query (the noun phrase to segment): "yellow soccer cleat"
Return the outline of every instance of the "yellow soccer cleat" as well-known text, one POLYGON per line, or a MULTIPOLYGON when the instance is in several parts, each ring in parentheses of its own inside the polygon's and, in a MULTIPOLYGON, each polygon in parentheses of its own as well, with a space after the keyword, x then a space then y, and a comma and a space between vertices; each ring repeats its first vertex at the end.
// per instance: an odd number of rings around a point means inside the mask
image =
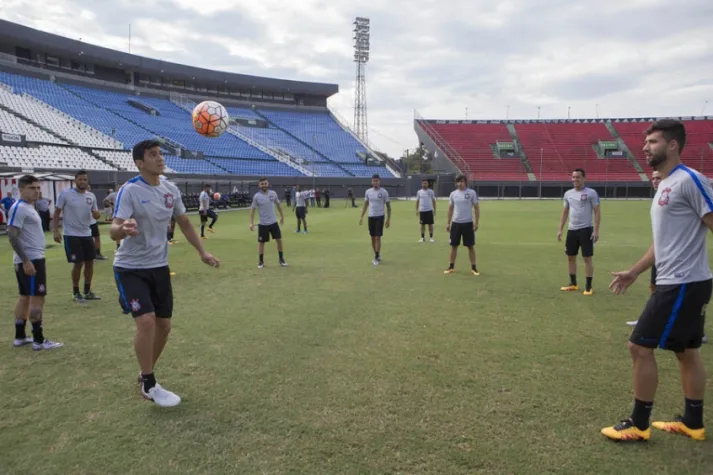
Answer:
POLYGON ((455 273, 455 269, 454 268, 450 268, 446 270, 445 269, 444 274, 450 274, 455 273))
POLYGON ((582 295, 589 296, 593 295, 593 289, 589 289, 591 290, 586 290, 582 293, 584 294, 582 295))
POLYGON ((475 270, 472 270, 471 268, 471 272, 474 276, 478 276, 480 275, 479 271, 475 270))
POLYGON ((578 291, 578 286, 576 285, 570 285, 566 286, 560 288, 561 291, 578 291))
POLYGON ((651 436, 651 429, 641 430, 634 425, 631 419, 627 419, 614 426, 604 428, 600 431, 603 435, 612 440, 619 441, 648 441, 651 436))
POLYGON ((651 424, 656 429, 671 433, 684 435, 694 440, 701 441, 706 440, 705 428, 697 429, 690 429, 684 424, 680 417, 676 417, 674 421, 666 422, 658 421, 651 424))

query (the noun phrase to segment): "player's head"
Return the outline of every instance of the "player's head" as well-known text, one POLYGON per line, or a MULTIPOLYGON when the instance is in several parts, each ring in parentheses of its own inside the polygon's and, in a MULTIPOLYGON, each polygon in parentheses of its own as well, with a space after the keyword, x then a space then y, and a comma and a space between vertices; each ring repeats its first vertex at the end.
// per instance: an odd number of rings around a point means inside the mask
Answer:
POLYGON ((657 190, 660 183, 662 179, 659 171, 653 171, 651 176, 651 180, 652 184, 654 190, 657 190))
POLYGON ((426 190, 427 189, 429 188, 429 181, 427 179, 423 179, 421 183, 422 185, 422 189, 426 190))
POLYGON ((372 177, 372 185, 374 188, 378 188, 380 185, 380 177, 378 174, 374 174, 372 177))
POLYGON ((267 192, 269 188, 269 183, 267 178, 263 177, 262 176, 259 180, 259 187, 262 192, 267 192))
POLYGON ((80 170, 75 173, 75 185, 78 190, 82 192, 86 191, 89 185, 88 176, 87 172, 84 170, 80 170))
POLYGON ((161 145, 159 141, 155 140, 145 140, 136 144, 133 149, 132 152, 133 159, 140 172, 158 176, 162 174, 165 169, 165 162, 160 147, 161 145))
POLYGON ((209 192, 211 188, 211 185, 209 184, 205 184, 204 186, 204 190, 205 192, 209 192))
POLYGON ((12 192, 8 191, 6 195, 8 199, 9 198, 12 198, 12 192))
POLYGON ((40 180, 36 177, 32 175, 23 175, 18 181, 18 187, 20 191, 20 195, 21 199, 29 203, 32 203, 39 199, 40 193, 40 180))
POLYGON ((586 172, 583 168, 578 168, 572 171, 571 179, 573 186, 577 189, 581 189, 584 185, 586 178, 586 172))
POLYGON ((301 189, 300 185, 296 185, 295 187, 296 191, 300 191, 301 189))
POLYGON ((456 181, 457 189, 461 190, 461 191, 466 189, 467 185, 467 179, 465 175, 461 174, 456 177, 456 181))
POLYGON ((682 152, 686 141, 686 134, 685 127, 682 122, 674 119, 662 119, 653 123, 645 132, 645 144, 643 148, 648 165, 655 168, 665 162, 670 158, 677 159, 682 152))

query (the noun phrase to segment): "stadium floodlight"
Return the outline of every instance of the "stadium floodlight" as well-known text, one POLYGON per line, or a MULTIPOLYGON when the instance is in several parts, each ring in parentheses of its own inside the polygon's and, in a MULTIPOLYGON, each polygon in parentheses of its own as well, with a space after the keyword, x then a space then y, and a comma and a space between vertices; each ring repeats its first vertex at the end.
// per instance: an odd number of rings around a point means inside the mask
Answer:
POLYGON ((368 146, 367 108, 366 99, 366 90, 365 67, 370 58, 370 19, 362 17, 357 17, 353 23, 354 27, 353 31, 354 49, 354 61, 357 65, 356 70, 354 116, 354 120, 355 134, 368 146))

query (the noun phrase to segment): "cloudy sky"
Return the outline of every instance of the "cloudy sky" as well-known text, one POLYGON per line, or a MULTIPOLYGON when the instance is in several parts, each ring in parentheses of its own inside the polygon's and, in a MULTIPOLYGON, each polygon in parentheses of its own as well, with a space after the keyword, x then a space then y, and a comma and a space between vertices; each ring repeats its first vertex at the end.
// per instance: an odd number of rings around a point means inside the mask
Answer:
POLYGON ((713 1, 709 0, 504 0, 360 0, 112 0, 0 0, 0 18, 127 52, 130 22, 133 54, 221 70, 293 79, 337 83, 341 92, 330 100, 330 106, 352 121, 355 66, 352 62, 352 21, 356 15, 371 18, 371 58, 367 71, 367 85, 370 139, 373 145, 396 157, 417 144, 412 122, 415 109, 426 118, 453 119, 470 119, 536 118, 540 107, 541 118, 566 118, 570 107, 574 117, 617 117, 681 115, 713 114, 713 1))

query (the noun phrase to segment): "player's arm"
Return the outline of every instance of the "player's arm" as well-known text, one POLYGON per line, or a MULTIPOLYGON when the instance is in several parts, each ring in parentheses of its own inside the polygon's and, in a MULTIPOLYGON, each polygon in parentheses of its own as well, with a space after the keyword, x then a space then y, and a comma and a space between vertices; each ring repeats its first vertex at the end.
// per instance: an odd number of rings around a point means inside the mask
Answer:
POLYGON ((362 224, 363 220, 363 218, 368 208, 369 204, 368 198, 366 195, 360 219, 360 224, 362 224))
POLYGON ((436 206, 437 202, 435 196, 435 195, 432 197, 433 213, 435 217, 436 211, 436 206))
POLYGON ((114 241, 120 241, 128 236, 134 236, 138 235, 139 231, 136 226, 135 220, 132 219, 133 213, 133 205, 132 188, 126 187, 122 187, 117 196, 115 208, 112 223, 110 229, 110 238, 114 241))
POLYGON ((386 223, 388 228, 391 216, 391 206, 390 201, 386 201, 385 204, 386 209, 387 213, 386 223))
POLYGON ((133 219, 114 218, 111 225, 110 230, 110 238, 114 241, 120 241, 129 236, 134 236, 138 235, 138 230, 135 223, 133 219))
POLYGON ((454 204, 452 199, 451 198, 448 210, 446 226, 446 231, 449 232, 450 230, 452 217, 453 217, 454 208, 454 204))
POLYGON ((61 193, 56 204, 53 216, 51 223, 51 229, 53 233, 53 237, 55 242, 61 242, 62 238, 59 229, 59 222, 62 211, 64 204, 64 198, 61 193))
POLYGON ((559 227, 557 236, 558 240, 561 240, 562 235, 564 227, 567 221, 569 212, 569 205, 567 201, 565 200, 560 219, 559 227))
POLYGON ((12 248, 17 254, 23 263, 29 260, 26 254, 23 246, 20 240, 21 229, 15 226, 9 226, 7 231, 9 242, 12 248))
POLYGON ((284 223, 284 215, 279 201, 276 201, 276 206, 278 211, 280 215, 280 224, 283 225, 284 223))
POLYGON ((419 214, 419 206, 420 196, 417 195, 416 204, 415 210, 417 215, 419 214))
POLYGON ((477 202, 473 203, 474 219, 474 231, 477 231, 479 227, 480 212, 479 203, 477 202))
POLYGON ((654 244, 652 244, 648 250, 638 262, 627 271, 611 273, 614 277, 609 287, 615 294, 619 294, 624 293, 629 286, 637 279, 639 275, 653 266, 655 262, 654 244))
POLYGON ((598 241, 601 216, 600 206, 598 202, 593 206, 594 220, 594 232, 591 238, 596 242, 598 241))
POLYGON ((197 250, 203 262, 214 267, 220 267, 220 261, 210 254, 206 252, 198 235, 188 216, 184 213, 179 215, 175 219, 187 241, 197 250))

